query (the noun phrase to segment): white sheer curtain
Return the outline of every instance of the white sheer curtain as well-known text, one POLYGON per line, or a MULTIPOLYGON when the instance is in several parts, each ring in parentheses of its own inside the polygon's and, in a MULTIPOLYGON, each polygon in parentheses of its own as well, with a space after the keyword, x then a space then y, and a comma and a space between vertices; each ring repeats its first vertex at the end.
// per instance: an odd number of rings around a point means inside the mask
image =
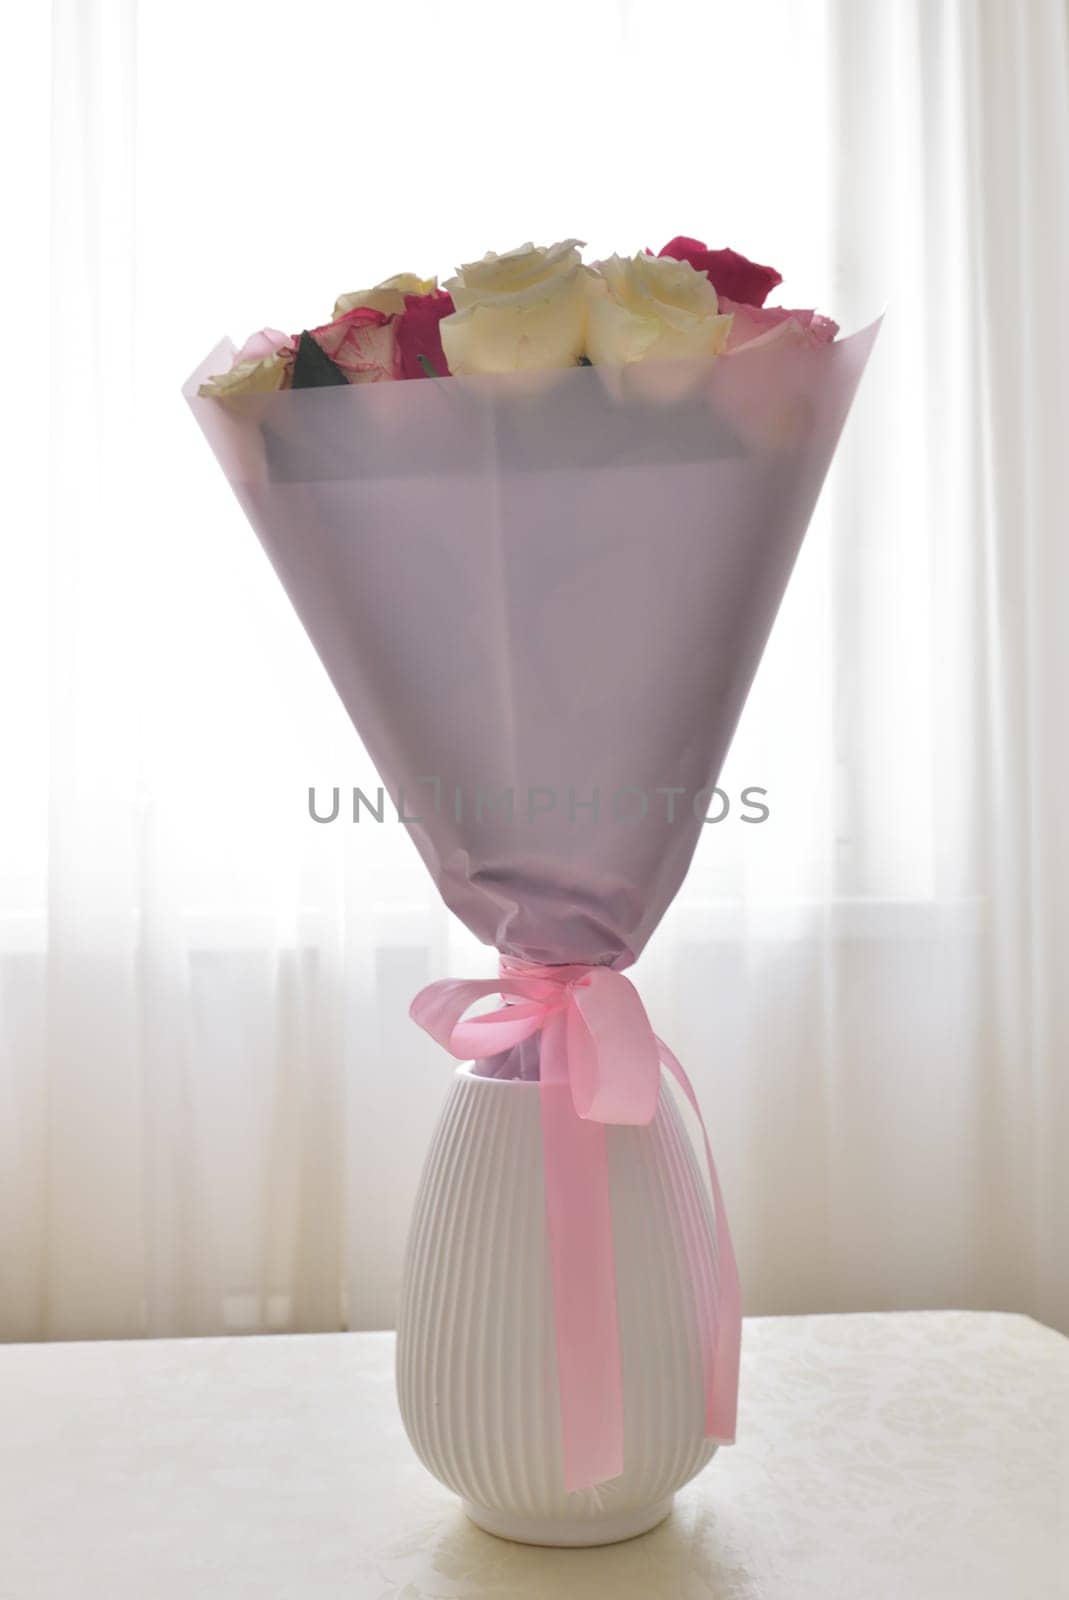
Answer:
POLYGON ((732 1211, 750 1311, 982 1304, 1028 1311, 1069 1330, 1067 1003, 1069 848, 1065 817, 1067 644, 1069 50, 1061 0, 769 0, 761 9, 673 0, 541 5, 525 21, 499 6, 302 4, 60 0, 20 15, 1 115, 12 168, 2 400, 8 455, 0 586, 4 777, 0 837, 0 1338, 389 1325, 408 1210, 449 1065, 406 1021, 407 998, 432 975, 489 972, 492 961, 436 904, 402 826, 311 822, 306 793, 377 780, 178 395, 179 382, 219 335, 326 314, 336 294, 399 270, 444 271, 487 248, 578 233, 599 253, 695 232, 781 266, 789 300, 834 312, 847 327, 890 304, 881 342, 732 753, 723 788, 766 787, 769 822, 710 826, 685 890, 635 973, 659 1030, 687 1061, 706 1106, 732 1211))

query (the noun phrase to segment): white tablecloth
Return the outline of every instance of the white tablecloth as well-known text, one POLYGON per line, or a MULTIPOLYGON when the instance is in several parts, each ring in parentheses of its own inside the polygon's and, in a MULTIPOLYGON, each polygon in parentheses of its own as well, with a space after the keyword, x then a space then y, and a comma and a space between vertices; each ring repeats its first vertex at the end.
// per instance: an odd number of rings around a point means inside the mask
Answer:
POLYGON ((1064 1600, 1069 1594, 1069 1340, 1022 1317, 944 1312, 751 1320, 746 1327, 739 1440, 679 1496, 669 1521, 640 1540, 603 1549, 552 1552, 501 1542, 471 1527, 448 1492, 426 1474, 405 1441, 394 1402, 391 1335, 378 1334, 0 1347, 0 1597, 4 1600, 430 1600, 631 1600, 1064 1600))

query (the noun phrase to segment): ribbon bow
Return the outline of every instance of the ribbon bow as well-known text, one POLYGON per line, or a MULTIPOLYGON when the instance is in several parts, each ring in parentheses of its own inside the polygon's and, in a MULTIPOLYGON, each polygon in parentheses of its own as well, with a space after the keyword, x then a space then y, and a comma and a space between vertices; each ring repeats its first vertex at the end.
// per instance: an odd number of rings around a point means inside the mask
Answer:
POLYGON ((540 1096, 548 1238, 552 1275, 565 1489, 571 1492, 617 1476, 623 1471, 623 1395, 605 1125, 648 1125, 656 1110, 662 1063, 679 1083, 702 1128, 715 1211, 716 1269, 711 1282, 697 1218, 682 1218, 701 1339, 706 1436, 722 1444, 734 1443, 741 1334, 741 1296, 732 1242, 711 1148, 694 1091, 678 1059, 654 1034, 641 999, 628 978, 611 968, 585 965, 544 966, 502 958, 501 977, 490 980, 441 980, 420 991, 409 1010, 412 1018, 457 1059, 485 1059, 540 1033, 540 1096), (502 1009, 464 1020, 472 1004, 493 993, 507 1000, 502 1009))

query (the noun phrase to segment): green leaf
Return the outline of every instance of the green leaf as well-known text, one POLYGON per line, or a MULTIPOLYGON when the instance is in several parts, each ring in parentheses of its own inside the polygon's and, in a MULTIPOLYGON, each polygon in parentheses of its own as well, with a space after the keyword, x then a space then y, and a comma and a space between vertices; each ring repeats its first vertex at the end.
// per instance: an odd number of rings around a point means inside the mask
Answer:
POLYGON ((307 329, 300 334, 293 370, 291 388, 296 389, 346 385, 348 381, 343 371, 326 355, 307 329))

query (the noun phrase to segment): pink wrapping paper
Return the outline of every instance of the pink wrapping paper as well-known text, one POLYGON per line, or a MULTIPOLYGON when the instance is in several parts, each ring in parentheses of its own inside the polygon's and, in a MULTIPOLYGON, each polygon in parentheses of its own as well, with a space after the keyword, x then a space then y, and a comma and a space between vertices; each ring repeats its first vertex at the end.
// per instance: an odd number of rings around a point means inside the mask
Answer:
POLYGON ((815 349, 783 348, 706 361, 290 391, 220 401, 196 397, 196 381, 227 363, 227 348, 215 350, 187 387, 189 402, 390 792, 422 819, 409 830, 445 901, 479 937, 507 954, 535 961, 628 964, 637 957, 682 881, 702 828, 690 797, 715 783, 876 330, 815 349), (656 810, 640 825, 605 820, 609 799, 627 789, 646 792, 656 810), (475 802, 513 787, 517 817, 475 802), (665 821, 664 787, 683 787, 674 822, 665 821), (602 817, 580 807, 600 790, 602 817))
MULTIPOLYGON (((508 974, 571 965, 577 976, 527 1021, 515 1011, 487 1030, 480 1071, 542 1079, 548 1217, 554 1273, 566 1481, 574 1488, 621 1471, 615 1298, 604 1158, 604 1123, 649 1120, 649 1075, 665 1062, 692 1096, 682 1070, 620 987, 609 986, 588 1046, 575 1045, 591 968, 625 969, 638 956, 684 878, 703 825, 704 814, 878 326, 816 349, 775 344, 718 359, 276 392, 221 401, 196 396, 199 380, 228 366, 233 347, 218 346, 185 387, 192 408, 380 773, 445 901, 479 938, 500 950, 508 974), (639 1087, 630 1097, 619 1088, 627 1071, 639 1087)), ((694 1285, 704 1329, 707 1429, 715 1437, 733 1437, 740 1309, 733 1254, 710 1154, 718 1227, 718 1283, 694 1285)), ((419 997, 413 1015, 455 1052, 470 1049, 464 986, 443 984, 419 997)), ((512 986, 512 1005, 536 1004, 512 986)))

